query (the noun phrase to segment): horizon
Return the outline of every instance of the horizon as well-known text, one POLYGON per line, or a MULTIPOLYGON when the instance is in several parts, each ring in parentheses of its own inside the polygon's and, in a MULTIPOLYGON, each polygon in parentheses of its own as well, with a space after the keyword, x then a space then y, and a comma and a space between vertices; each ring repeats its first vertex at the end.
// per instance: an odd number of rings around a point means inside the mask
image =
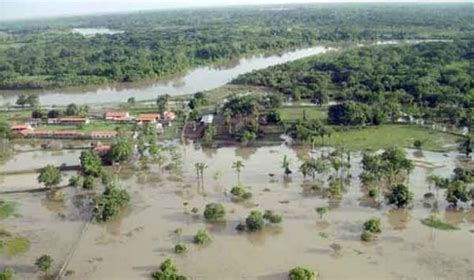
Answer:
POLYGON ((139 0, 135 1, 123 0, 90 0, 86 1, 68 0, 64 1, 54 0, 8 0, 0 3, 0 22, 11 21, 33 20, 81 16, 94 16, 106 14, 116 14, 170 10, 185 9, 240 7, 249 6, 295 5, 314 4, 391 4, 461 4, 474 3, 472 0, 458 0, 454 1, 444 0, 437 0, 433 1, 425 0, 401 0, 393 1, 387 0, 383 1, 377 0, 338 0, 334 1, 328 0, 262 0, 256 5, 253 1, 245 0, 233 0, 224 2, 221 0, 200 0, 196 1, 184 0, 173 1, 169 0, 160 1, 160 4, 152 0, 139 0))

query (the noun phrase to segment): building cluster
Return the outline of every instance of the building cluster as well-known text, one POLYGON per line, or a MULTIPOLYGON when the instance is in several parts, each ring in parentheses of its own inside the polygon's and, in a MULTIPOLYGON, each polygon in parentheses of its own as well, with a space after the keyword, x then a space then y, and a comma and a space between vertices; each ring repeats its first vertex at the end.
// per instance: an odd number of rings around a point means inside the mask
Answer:
MULTIPOLYGON (((43 138, 66 139, 111 139, 117 137, 118 133, 116 131, 104 130, 91 131, 89 134, 78 130, 65 130, 41 129, 41 124, 64 126, 78 126, 90 124, 91 120, 87 117, 60 117, 58 118, 48 118, 47 120, 37 119, 31 119, 28 123, 15 125, 11 125, 11 132, 18 136, 32 138, 43 138)), ((141 125, 148 123, 156 126, 158 132, 162 132, 164 126, 169 126, 176 117, 175 113, 171 111, 166 111, 162 114, 141 114, 136 117, 130 116, 129 112, 107 112, 100 116, 101 119, 110 122, 127 124, 128 123, 134 123, 141 125)))

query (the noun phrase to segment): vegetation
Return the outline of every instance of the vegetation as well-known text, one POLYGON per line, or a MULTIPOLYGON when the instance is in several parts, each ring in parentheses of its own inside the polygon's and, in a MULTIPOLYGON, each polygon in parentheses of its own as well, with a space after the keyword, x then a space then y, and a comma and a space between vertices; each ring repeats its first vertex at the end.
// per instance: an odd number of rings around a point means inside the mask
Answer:
POLYGON ((111 219, 116 217, 120 212, 120 210, 128 204, 130 200, 130 196, 126 190, 117 187, 112 185, 113 186, 107 186, 105 190, 101 196, 95 201, 95 207, 94 211, 96 220, 100 222, 105 222, 111 219))
POLYGON ((297 267, 290 270, 289 275, 289 279, 292 280, 316 280, 317 278, 317 273, 309 269, 301 267, 297 267))
POLYGON ((84 175, 89 176, 100 177, 103 173, 102 160, 99 155, 92 150, 86 150, 81 153, 80 160, 81 166, 81 170, 84 175))
POLYGON ((444 222, 436 217, 435 216, 431 216, 427 218, 421 220, 422 224, 423 224, 430 227, 442 230, 455 230, 459 229, 459 228, 451 224, 444 222))
POLYGON ((329 212, 329 208, 327 207, 320 207, 316 208, 316 211, 319 215, 321 219, 323 218, 324 214, 327 214, 325 213, 329 212))
POLYGON ((188 278, 184 276, 180 275, 177 274, 177 270, 176 266, 172 260, 170 259, 166 259, 160 266, 160 271, 154 272, 151 275, 152 278, 156 280, 187 280, 188 278))
POLYGON ((197 244, 202 245, 210 243, 212 240, 208 232, 204 229, 200 229, 194 237, 193 240, 194 243, 197 244))
POLYGON ((247 191, 245 188, 239 185, 237 185, 232 188, 230 192, 233 196, 235 198, 240 201, 247 200, 251 198, 252 197, 252 193, 247 191))
POLYGON ((39 270, 45 273, 45 275, 48 275, 52 266, 53 260, 51 256, 47 255, 42 255, 35 261, 35 265, 37 266, 39 270))
POLYGON ((181 254, 186 252, 187 250, 187 249, 186 245, 182 243, 179 243, 175 245, 174 250, 176 254, 181 254))
POLYGON ((264 219, 273 224, 278 224, 282 222, 283 220, 282 216, 278 214, 271 210, 266 210, 263 216, 264 219))
POLYGON ((112 144, 111 148, 108 153, 107 158, 112 162, 118 162, 120 163, 128 161, 131 158, 133 154, 133 143, 131 139, 125 138, 120 138, 112 144))
POLYGON ((47 165, 40 173, 37 179, 39 183, 43 183, 44 184, 46 188, 51 188, 56 186, 60 183, 62 179, 60 170, 52 165, 47 165))
POLYGON ((382 230, 380 219, 373 218, 365 222, 363 226, 364 230, 372 233, 380 233, 382 230))
POLYGON ((236 230, 241 231, 247 230, 251 232, 261 231, 267 226, 267 222, 273 224, 277 224, 281 223, 283 219, 281 215, 277 214, 271 210, 266 210, 264 214, 260 211, 254 209, 245 220, 245 224, 241 223, 236 226, 236 230))
POLYGON ((216 221, 220 220, 224 218, 226 212, 224 207, 223 204, 217 203, 209 203, 211 204, 207 204, 204 211, 204 218, 208 221, 216 221))
POLYGON ((2 250, 5 255, 9 258, 23 254, 29 250, 30 246, 30 241, 27 239, 23 237, 17 236, 9 238, 5 241, 5 242, 2 250))
POLYGON ((16 202, 1 200, 0 198, 0 220, 5 219, 7 218, 15 215, 17 207, 17 203, 16 202))
POLYGON ((402 184, 398 184, 392 188, 389 194, 387 195, 388 203, 396 205, 399 208, 403 208, 410 204, 412 202, 413 198, 413 194, 406 185, 402 184))
POLYGON ((12 269, 6 268, 4 269, 2 269, 4 270, 0 272, 0 280, 12 280, 14 276, 14 273, 12 269))
MULTIPOLYGON (((295 6, 284 13, 276 9, 259 9, 247 8, 164 11, 118 15, 107 15, 18 22, 2 22, 0 30, 10 35, 0 50, 0 60, 4 65, 0 70, 0 87, 5 89, 26 88, 40 88, 103 83, 112 81, 127 82, 166 76, 187 70, 188 68, 221 60, 227 60, 257 52, 266 52, 310 45, 320 42, 340 42, 383 39, 438 38, 470 38, 473 29, 471 17, 473 10, 469 4, 433 5, 412 5, 409 10, 400 5, 375 5, 327 6, 316 5, 295 6), (108 35, 84 36, 69 31, 76 26, 100 26, 125 32, 108 35)), ((305 93, 305 86, 297 90, 305 93)), ((387 55, 386 60, 390 58, 394 55, 387 55)))

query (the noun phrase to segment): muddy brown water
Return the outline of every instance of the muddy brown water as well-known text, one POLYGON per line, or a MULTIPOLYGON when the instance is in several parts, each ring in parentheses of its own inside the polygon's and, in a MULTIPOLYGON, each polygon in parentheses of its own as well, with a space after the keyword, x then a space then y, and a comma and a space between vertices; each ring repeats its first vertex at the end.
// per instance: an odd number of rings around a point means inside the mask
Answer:
MULTIPOLYGON (((410 177, 411 188, 415 195, 415 203, 411 209, 399 210, 383 205, 379 207, 364 203, 357 176, 360 172, 360 155, 354 155, 351 171, 353 178, 341 201, 330 205, 331 211, 320 219, 314 208, 329 205, 328 200, 302 188, 303 178, 296 172, 300 159, 311 154, 308 149, 283 146, 272 146, 256 148, 241 148, 231 147, 203 150, 190 145, 179 147, 183 163, 182 182, 176 182, 175 177, 151 164, 150 171, 138 173, 120 183, 131 192, 132 204, 117 220, 104 224, 92 224, 80 241, 67 269, 74 272, 64 279, 149 279, 150 272, 158 270, 160 263, 169 256, 175 260, 179 272, 194 279, 287 279, 287 271, 296 266, 305 266, 320 272, 320 279, 472 279, 474 275, 473 262, 474 235, 468 231, 474 228, 474 213, 467 204, 464 211, 447 210, 442 191, 439 197, 439 217, 460 227, 458 231, 441 231, 421 225, 420 220, 434 211, 423 204, 423 194, 429 190, 425 178, 429 174, 448 176, 459 161, 457 153, 443 154, 408 150, 409 156, 420 161, 410 177), (254 209, 271 209, 283 215, 283 224, 270 227, 259 233, 238 233, 234 228, 254 209), (237 182, 237 176, 231 165, 237 159, 243 160, 245 165, 240 179, 254 195, 248 203, 234 203, 228 192, 237 182), (368 244, 360 241, 362 223, 372 217, 381 217, 384 228, 377 241, 368 244), (203 206, 211 202, 222 202, 227 210, 225 222, 210 224, 202 219, 203 206), (207 246, 192 245, 192 236, 201 228, 209 229, 213 241, 207 246), (283 180, 280 164, 284 155, 291 157, 293 173, 291 180, 283 180), (194 166, 195 162, 205 162, 208 167, 205 171, 204 187, 197 187, 194 166), (173 248, 178 241, 187 244, 188 252, 182 255, 174 255, 173 248), (189 212, 192 207, 199 207, 200 215, 194 215, 189 212), (178 236, 172 231, 182 228, 182 235, 178 236)), ((0 268, 9 266, 15 270, 19 279, 33 279, 39 275, 33 264, 35 258, 44 253, 50 254, 55 260, 55 270, 59 267, 75 243, 86 220, 84 211, 89 197, 82 190, 65 189, 67 200, 63 203, 55 203, 46 199, 45 194, 26 194, 4 195, 2 199, 17 201, 19 217, 0 220, 0 227, 31 240, 31 248, 26 254, 8 259, 0 255, 0 268)), ((3 177, 0 181, 0 189, 26 183, 35 185, 36 173, 3 177)), ((40 158, 54 158, 55 162, 70 162, 78 155, 71 153, 56 154, 45 152, 40 158)), ((41 163, 32 153, 18 153, 7 166, 12 169, 18 157, 30 165, 34 162, 41 163)))

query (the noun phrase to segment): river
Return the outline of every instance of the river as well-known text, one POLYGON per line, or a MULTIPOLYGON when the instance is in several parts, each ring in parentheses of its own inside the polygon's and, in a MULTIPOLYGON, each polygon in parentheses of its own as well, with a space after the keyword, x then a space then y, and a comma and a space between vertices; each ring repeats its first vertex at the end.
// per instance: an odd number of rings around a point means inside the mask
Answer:
MULTIPOLYGON (((131 83, 120 83, 95 87, 85 87, 66 89, 43 90, 31 91, 39 94, 40 103, 47 106, 56 105, 66 105, 71 103, 82 104, 97 104, 126 102, 130 97, 134 97, 136 101, 153 99, 162 94, 178 95, 187 94, 214 89, 227 84, 239 75, 256 70, 261 69, 299 59, 328 52, 331 48, 320 46, 314 46, 314 47, 296 50, 277 55, 257 55, 230 62, 224 65, 206 66, 193 69, 182 75, 175 77, 151 82, 131 83)), ((20 94, 24 94, 25 90, 15 91, 10 91, 4 90, 0 92, 0 105, 4 105, 8 103, 15 104, 17 98, 20 94)))

